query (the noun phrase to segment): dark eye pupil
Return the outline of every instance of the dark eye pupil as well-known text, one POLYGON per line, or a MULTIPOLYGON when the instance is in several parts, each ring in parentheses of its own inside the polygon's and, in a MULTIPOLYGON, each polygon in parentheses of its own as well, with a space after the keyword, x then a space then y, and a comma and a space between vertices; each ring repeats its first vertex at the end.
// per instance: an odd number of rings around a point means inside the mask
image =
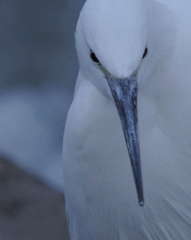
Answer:
POLYGON ((146 47, 142 58, 143 59, 146 57, 148 50, 146 47))
POLYGON ((100 63, 94 52, 91 52, 90 54, 92 61, 94 61, 96 63, 100 63))

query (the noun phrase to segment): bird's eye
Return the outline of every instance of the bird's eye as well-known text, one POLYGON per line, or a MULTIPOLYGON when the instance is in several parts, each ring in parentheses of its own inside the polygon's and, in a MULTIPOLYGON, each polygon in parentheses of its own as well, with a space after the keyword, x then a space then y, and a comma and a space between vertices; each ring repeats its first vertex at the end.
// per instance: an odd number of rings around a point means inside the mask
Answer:
POLYGON ((148 52, 148 49, 146 47, 143 55, 142 58, 143 60, 146 56, 148 52))
POLYGON ((94 52, 91 51, 90 54, 90 58, 91 56, 92 61, 98 64, 100 64, 100 63, 94 52))

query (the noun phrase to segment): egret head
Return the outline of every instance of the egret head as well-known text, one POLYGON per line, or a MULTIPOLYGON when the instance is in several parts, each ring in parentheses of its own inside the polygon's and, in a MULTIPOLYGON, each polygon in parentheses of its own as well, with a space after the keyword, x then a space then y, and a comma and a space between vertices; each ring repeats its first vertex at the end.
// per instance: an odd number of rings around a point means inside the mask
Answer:
POLYGON ((111 95, 116 105, 122 125, 126 142, 130 157, 136 186, 140 205, 143 205, 143 196, 139 146, 137 118, 137 74, 139 67, 147 53, 148 25, 147 1, 141 0, 89 0, 85 3, 78 22, 76 36, 76 43, 81 71, 97 88, 109 95, 111 95))

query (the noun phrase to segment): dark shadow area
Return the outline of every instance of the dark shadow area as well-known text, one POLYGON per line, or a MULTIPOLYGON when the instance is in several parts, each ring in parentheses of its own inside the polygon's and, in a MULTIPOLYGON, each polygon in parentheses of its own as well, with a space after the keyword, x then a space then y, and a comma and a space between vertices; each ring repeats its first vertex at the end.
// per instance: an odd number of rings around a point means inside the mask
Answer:
POLYGON ((52 239, 61 240, 69 240, 65 215, 64 212, 64 198, 54 190, 45 185, 38 179, 28 174, 2 157, 0 157, 0 229, 0 239, 5 240, 54 240, 52 239))

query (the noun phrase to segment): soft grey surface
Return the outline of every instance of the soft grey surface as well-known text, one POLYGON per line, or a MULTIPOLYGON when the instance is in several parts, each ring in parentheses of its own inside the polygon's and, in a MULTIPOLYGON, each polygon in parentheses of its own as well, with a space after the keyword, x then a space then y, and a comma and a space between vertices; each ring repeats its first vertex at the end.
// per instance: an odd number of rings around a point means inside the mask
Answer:
POLYGON ((73 90, 78 68, 75 50, 74 35, 75 27, 79 12, 84 0, 35 0, 31 1, 21 0, 0 0, 0 11, 1 19, 0 28, 1 34, 0 45, 0 153, 10 160, 0 158, 0 240, 68 240, 64 210, 64 203, 63 196, 43 184, 34 178, 10 163, 11 161, 27 170, 58 190, 63 192, 62 166, 61 159, 63 131, 67 112, 72 99, 73 90))
POLYGON ((37 179, 26 173, 2 157, 0 157, 0 229, 0 240, 5 240, 69 240, 65 215, 64 214, 64 201, 63 196, 59 194, 55 191, 43 184, 37 179))
POLYGON ((78 65, 75 50, 74 32, 79 13, 84 0, 54 0, 29 1, 23 0, 12 0, 6 1, 0 0, 0 7, 1 21, 0 28, 1 32, 0 45, 0 143, 0 153, 8 157, 17 164, 23 167, 32 173, 41 177, 44 181, 63 192, 62 165, 61 161, 62 141, 65 121, 67 112, 72 99, 74 85, 77 75, 78 65))
POLYGON ((54 0, 40 0, 42 1, 35 0, 31 1, 19 0, 12 0, 6 1, 0 0, 0 7, 1 22, 0 27, 1 32, 0 45, 0 79, 1 86, 13 85, 20 86, 38 85, 44 82, 59 82, 67 88, 68 84, 73 86, 77 71, 77 62, 74 45, 74 35, 75 27, 79 12, 84 0, 54 0))

